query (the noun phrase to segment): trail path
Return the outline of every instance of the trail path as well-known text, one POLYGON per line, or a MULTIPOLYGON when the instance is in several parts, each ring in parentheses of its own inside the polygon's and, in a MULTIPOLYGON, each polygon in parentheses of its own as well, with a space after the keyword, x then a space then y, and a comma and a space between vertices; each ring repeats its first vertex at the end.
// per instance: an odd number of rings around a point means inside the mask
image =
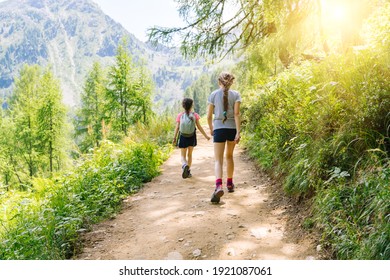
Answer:
POLYGON ((213 189, 214 177, 213 146, 212 141, 207 141, 198 133, 198 146, 194 149, 192 170, 193 178, 181 179, 180 150, 176 149, 162 167, 162 174, 144 186, 138 194, 128 197, 124 202, 122 211, 114 218, 93 226, 93 230, 83 235, 83 250, 77 257, 78 259, 107 260, 123 259, 144 260, 191 259, 224 260, 233 259, 249 260, 256 259, 280 260, 289 259, 316 259, 315 241, 311 238, 302 236, 299 231, 288 226, 294 221, 299 223, 299 214, 294 212, 288 199, 283 197, 281 189, 269 178, 257 170, 254 164, 245 155, 244 151, 238 145, 235 152, 235 179, 236 190, 233 194, 226 191, 219 204, 212 204, 210 200, 213 189))

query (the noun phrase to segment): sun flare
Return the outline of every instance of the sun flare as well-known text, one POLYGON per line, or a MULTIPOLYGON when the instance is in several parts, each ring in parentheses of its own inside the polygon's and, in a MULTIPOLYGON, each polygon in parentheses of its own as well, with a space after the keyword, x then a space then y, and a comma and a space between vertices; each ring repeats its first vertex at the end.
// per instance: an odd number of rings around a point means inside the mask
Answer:
POLYGON ((344 22, 347 21, 349 16, 347 7, 346 6, 342 1, 326 0, 321 0, 322 11, 322 15, 323 21, 329 24, 339 24, 344 22))
POLYGON ((346 8, 342 6, 335 6, 333 10, 329 16, 333 18, 337 21, 343 21, 346 17, 347 15, 346 8))

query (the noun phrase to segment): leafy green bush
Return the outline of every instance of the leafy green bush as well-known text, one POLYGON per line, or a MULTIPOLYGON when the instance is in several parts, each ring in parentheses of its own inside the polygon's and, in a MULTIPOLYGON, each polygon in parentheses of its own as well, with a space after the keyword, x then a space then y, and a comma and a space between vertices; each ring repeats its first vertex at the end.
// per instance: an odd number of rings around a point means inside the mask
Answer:
POLYGON ((33 183, 33 189, 29 192, 10 192, 3 194, 8 198, 2 197, 0 205, 5 214, 1 221, 3 227, 0 231, 0 259, 61 259, 68 258, 73 255, 78 238, 79 232, 86 230, 90 225, 114 214, 120 207, 122 199, 129 194, 137 191, 143 184, 159 174, 159 167, 164 159, 166 159, 169 149, 160 147, 155 144, 147 142, 140 143, 128 142, 124 144, 115 144, 106 140, 92 155, 86 155, 75 170, 54 180, 46 179, 36 179, 33 183))
POLYGON ((381 259, 386 260, 390 259, 390 242, 389 238, 390 234, 390 191, 389 187, 390 177, 390 166, 388 165, 382 169, 359 176, 359 180, 355 184, 346 185, 341 182, 335 181, 331 186, 316 197, 316 205, 317 225, 322 229, 326 242, 330 247, 338 259, 381 259))
POLYGON ((367 29, 371 32, 368 45, 362 49, 338 55, 334 54, 317 63, 309 62, 300 63, 271 78, 260 87, 253 89, 251 84, 243 86, 242 92, 249 91, 243 109, 246 122, 245 126, 244 143, 248 148, 250 154, 255 157, 264 168, 281 176, 287 193, 301 197, 314 197, 316 202, 313 206, 316 214, 315 221, 324 233, 324 242, 329 245, 337 258, 348 259, 358 258, 377 259, 389 259, 390 234, 389 223, 389 201, 390 103, 390 95, 389 90, 390 78, 388 66, 390 62, 390 37, 388 32, 390 25, 390 5, 384 5, 369 22, 367 29))

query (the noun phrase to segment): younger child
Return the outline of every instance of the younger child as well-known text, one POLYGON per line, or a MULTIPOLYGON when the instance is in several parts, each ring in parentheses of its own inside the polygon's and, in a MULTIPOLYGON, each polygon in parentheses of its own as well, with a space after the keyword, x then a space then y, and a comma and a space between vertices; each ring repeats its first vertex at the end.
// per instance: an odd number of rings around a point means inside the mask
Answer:
POLYGON ((173 144, 176 145, 177 143, 177 137, 180 131, 179 141, 178 145, 181 150, 182 176, 183 179, 192 177, 190 170, 192 162, 192 155, 194 147, 197 145, 196 130, 196 126, 208 141, 210 138, 205 132, 199 122, 200 116, 196 113, 192 111, 193 100, 189 98, 183 98, 182 105, 185 111, 178 114, 176 121, 175 135, 173 140, 173 144))

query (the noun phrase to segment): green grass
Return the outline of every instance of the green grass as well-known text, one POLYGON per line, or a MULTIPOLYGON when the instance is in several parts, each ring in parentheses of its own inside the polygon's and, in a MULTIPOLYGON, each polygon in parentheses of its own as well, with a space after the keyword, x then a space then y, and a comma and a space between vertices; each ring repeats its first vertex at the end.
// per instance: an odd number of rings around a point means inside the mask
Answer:
POLYGON ((316 209, 317 223, 323 232, 325 242, 332 248, 334 256, 338 259, 381 259, 386 260, 390 259, 390 188, 389 184, 390 180, 390 166, 386 165, 383 169, 359 176, 359 181, 353 184, 348 185, 342 184, 335 184, 324 191, 316 199, 316 209))

